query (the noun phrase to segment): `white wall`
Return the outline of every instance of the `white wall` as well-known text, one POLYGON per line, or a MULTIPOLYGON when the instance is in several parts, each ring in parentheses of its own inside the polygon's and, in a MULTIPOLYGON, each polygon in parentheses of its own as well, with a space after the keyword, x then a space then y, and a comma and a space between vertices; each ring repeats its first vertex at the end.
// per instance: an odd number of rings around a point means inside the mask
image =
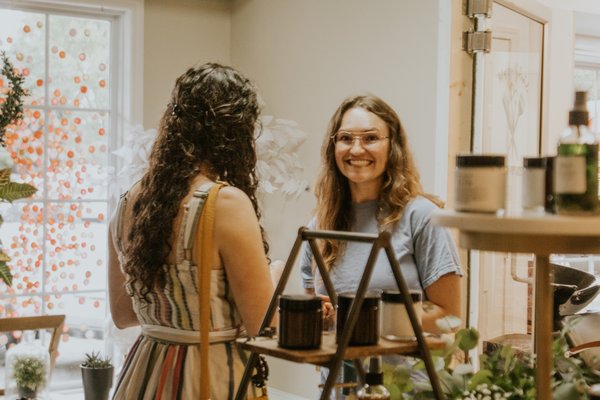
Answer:
MULTIPOLYGON (((380 96, 395 108, 405 126, 426 190, 445 196, 447 153, 447 118, 449 75, 448 56, 439 55, 440 36, 449 41, 449 6, 446 15, 439 14, 444 1, 390 0, 371 2, 360 0, 242 0, 233 2, 231 63, 256 81, 266 104, 265 114, 295 120, 309 136, 301 151, 305 166, 304 177, 314 183, 320 161, 320 145, 329 119, 343 98, 366 91, 380 96), (436 146, 442 146, 443 157, 436 157, 436 146)), ((280 196, 266 198, 264 212, 266 225, 273 248, 273 258, 286 258, 299 226, 307 223, 314 204, 314 196, 306 192, 298 199, 284 201, 280 196)), ((310 398, 316 398, 318 377, 314 367, 272 360, 270 385, 310 398)), ((300 291, 299 276, 296 269, 287 288, 300 291)))
POLYGON ((145 0, 144 9, 144 113, 143 124, 146 129, 157 127, 158 122, 168 103, 170 93, 177 77, 194 64, 212 61, 226 64, 230 64, 230 31, 231 33, 229 3, 224 1, 170 0, 145 0))

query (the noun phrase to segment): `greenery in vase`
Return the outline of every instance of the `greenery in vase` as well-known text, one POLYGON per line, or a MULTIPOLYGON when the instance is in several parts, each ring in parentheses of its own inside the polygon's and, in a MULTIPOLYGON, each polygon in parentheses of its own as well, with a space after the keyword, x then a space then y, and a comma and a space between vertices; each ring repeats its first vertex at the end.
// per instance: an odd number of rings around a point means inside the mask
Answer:
MULTIPOLYGON (((22 117, 23 105, 23 96, 28 94, 22 87, 25 78, 15 70, 5 53, 1 51, 0 58, 3 64, 1 74, 5 76, 10 84, 5 96, 0 104, 0 202, 11 202, 18 199, 29 197, 35 193, 36 189, 30 184, 11 182, 11 171, 14 163, 5 146, 4 138, 6 127, 11 124, 17 123, 22 117)), ((11 260, 6 253, 2 250, 2 246, 0 241, 0 279, 4 281, 10 287, 12 283, 12 275, 7 262, 11 260)), ((4 221, 0 215, 0 227, 4 221)))
POLYGON ((109 357, 102 357, 99 352, 93 352, 89 353, 86 353, 84 362, 80 365, 83 367, 95 369, 102 369, 109 368, 113 366, 109 357))
POLYGON ((12 376, 17 387, 32 392, 36 392, 39 388, 43 387, 46 381, 46 366, 43 360, 37 357, 31 356, 19 356, 21 357, 16 357, 12 365, 13 371, 12 376))
MULTIPOLYGON (((487 399, 535 400, 535 358, 530 354, 518 351, 510 346, 500 346, 491 352, 480 356, 480 369, 476 372, 471 364, 461 363, 453 366, 454 355, 458 352, 466 352, 476 347, 479 340, 479 332, 473 328, 464 328, 457 331, 454 340, 446 349, 432 351, 432 357, 442 387, 448 399, 456 400, 487 399)), ((587 391, 590 386, 600 382, 600 376, 577 357, 566 358, 565 353, 569 348, 566 337, 567 333, 573 324, 565 327, 553 341, 553 357, 554 365, 552 379, 553 398, 557 400, 583 400, 588 399, 587 391)), ((397 365, 383 364, 384 383, 392 395, 391 399, 408 399, 419 400, 435 398, 425 370, 424 362, 420 360, 413 365, 397 365)))

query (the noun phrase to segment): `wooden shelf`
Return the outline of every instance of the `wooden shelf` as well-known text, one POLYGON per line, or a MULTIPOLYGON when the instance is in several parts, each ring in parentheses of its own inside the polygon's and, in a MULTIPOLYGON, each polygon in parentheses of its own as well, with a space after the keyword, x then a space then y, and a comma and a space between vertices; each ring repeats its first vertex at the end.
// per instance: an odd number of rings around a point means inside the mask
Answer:
MULTIPOLYGON (((302 350, 285 349, 278 346, 277 338, 258 337, 253 340, 239 339, 238 343, 243 349, 299 363, 305 363, 326 366, 333 360, 338 348, 335 339, 335 332, 324 332, 322 336, 322 344, 320 349, 302 350)), ((354 359, 361 358, 373 355, 394 354, 416 354, 418 351, 418 344, 416 340, 412 341, 392 341, 380 338, 378 345, 368 346, 348 346, 345 350, 344 355, 344 359, 354 359)), ((444 348, 445 344, 440 338, 427 337, 426 339, 429 349, 439 349, 444 348)))

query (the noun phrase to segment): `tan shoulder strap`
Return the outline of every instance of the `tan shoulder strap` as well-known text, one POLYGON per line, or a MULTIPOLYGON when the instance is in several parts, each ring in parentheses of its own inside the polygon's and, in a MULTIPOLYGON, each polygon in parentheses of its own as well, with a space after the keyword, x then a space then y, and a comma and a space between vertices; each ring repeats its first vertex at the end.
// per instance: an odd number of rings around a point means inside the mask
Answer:
POLYGON ((201 400, 207 400, 210 398, 209 375, 209 337, 210 301, 210 286, 211 270, 213 263, 212 257, 214 244, 213 244, 215 205, 218 192, 223 185, 220 182, 212 186, 208 192, 198 225, 202 239, 199 251, 199 257, 200 263, 197 268, 199 287, 200 333, 200 396, 201 400))
POLYGON ((184 247, 185 259, 192 262, 192 250, 196 231, 198 226, 200 213, 201 213, 207 197, 208 197, 209 191, 215 184, 214 182, 209 182, 200 186, 195 190, 191 199, 188 204, 188 211, 186 220, 184 224, 184 241, 183 243, 184 247))

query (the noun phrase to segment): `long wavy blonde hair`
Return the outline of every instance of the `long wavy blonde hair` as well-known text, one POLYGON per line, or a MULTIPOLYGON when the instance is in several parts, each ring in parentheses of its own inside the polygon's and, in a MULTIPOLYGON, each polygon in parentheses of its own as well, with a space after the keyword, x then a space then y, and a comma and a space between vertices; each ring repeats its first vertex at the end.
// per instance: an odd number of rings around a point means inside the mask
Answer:
MULTIPOLYGON (((322 165, 315 189, 317 200, 316 213, 317 229, 326 230, 349 231, 352 223, 352 203, 348 179, 341 173, 336 164, 334 144, 331 136, 338 131, 345 113, 352 108, 362 108, 380 117, 388 126, 390 142, 388 160, 378 201, 377 218, 380 231, 389 230, 401 217, 405 207, 410 200, 419 195, 426 197, 441 207, 443 203, 436 197, 423 192, 419 174, 407 143, 406 133, 397 114, 385 101, 374 95, 361 95, 346 98, 332 116, 325 134, 321 150, 322 165)), ((331 268, 339 258, 345 247, 345 242, 329 240, 322 240, 320 245, 327 268, 331 268)))

